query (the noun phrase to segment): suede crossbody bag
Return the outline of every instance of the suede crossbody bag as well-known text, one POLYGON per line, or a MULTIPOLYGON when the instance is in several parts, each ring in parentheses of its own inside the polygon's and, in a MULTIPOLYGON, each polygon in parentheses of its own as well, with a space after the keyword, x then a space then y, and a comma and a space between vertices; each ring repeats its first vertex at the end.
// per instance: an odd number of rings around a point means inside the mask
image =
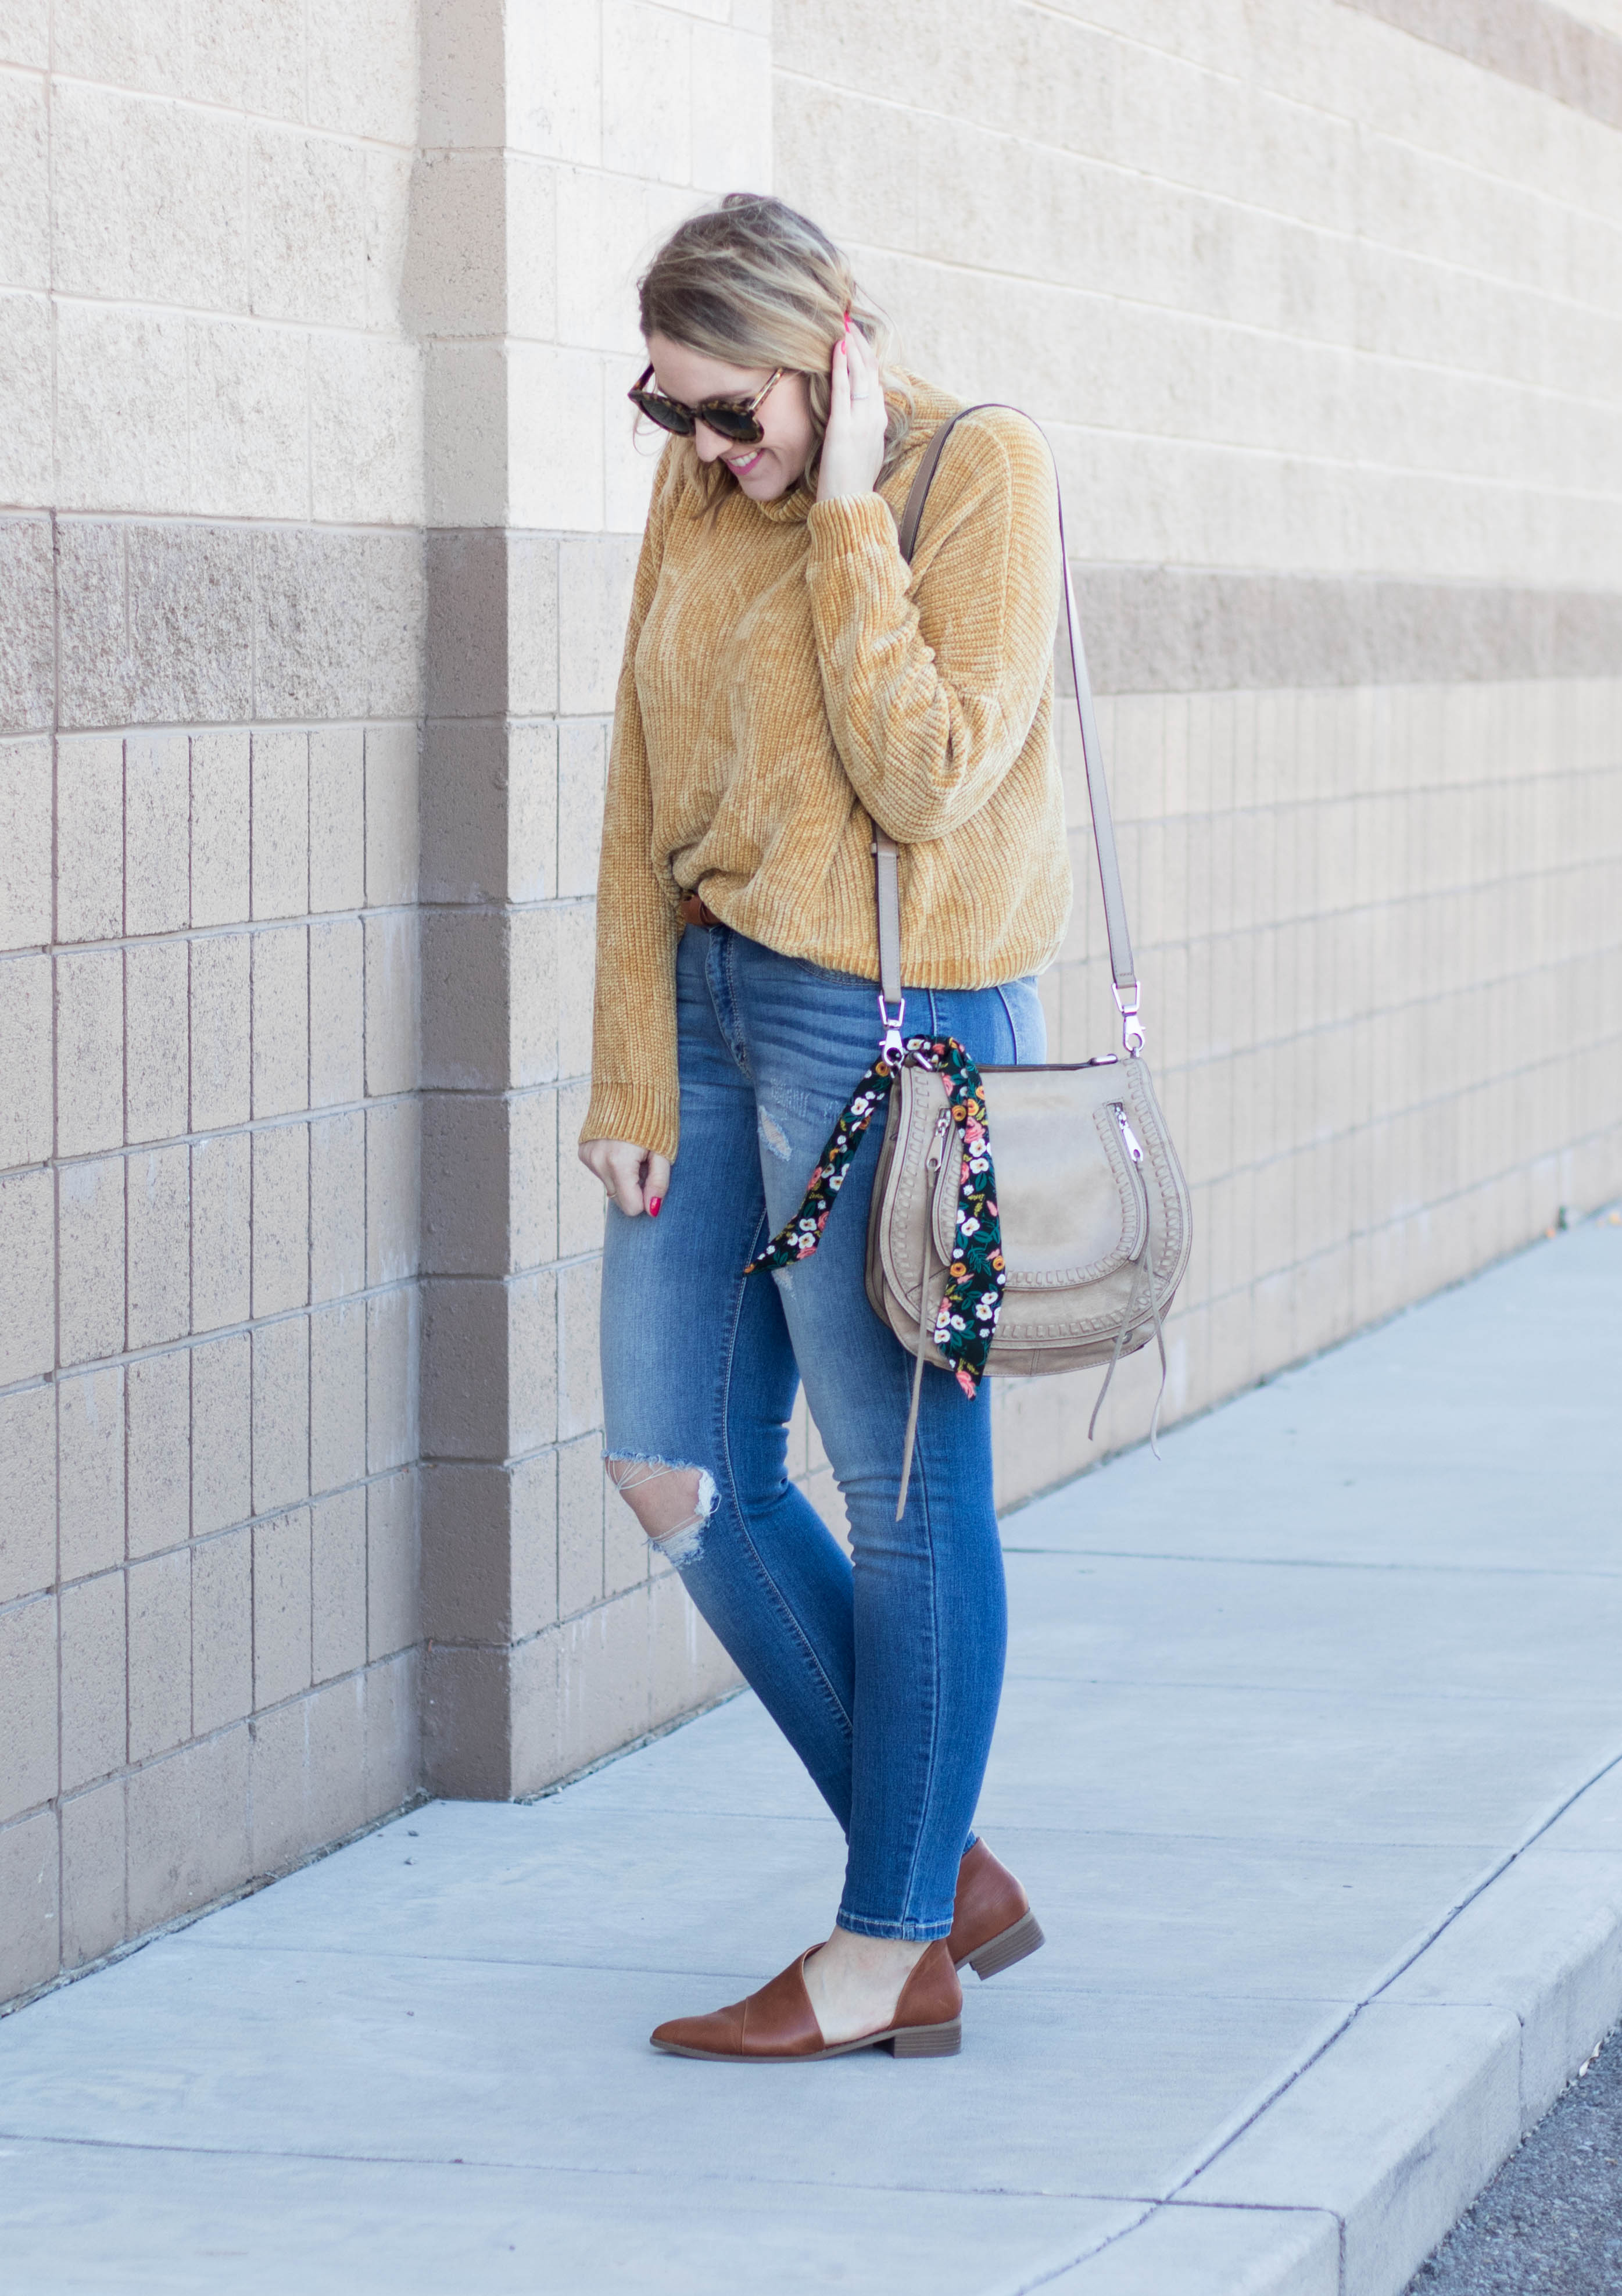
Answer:
MULTIPOLYGON (((923 1365, 952 1371, 970 1394, 986 1371, 1013 1377, 1108 1366, 1088 1428, 1091 1436, 1118 1362, 1155 1340, 1166 1381, 1163 1317, 1187 1267, 1192 1241, 1190 1193, 1151 1080, 1109 797, 1066 553, 1060 503, 1060 537, 1065 615, 1122 1051, 1077 1063, 978 1068, 954 1038, 905 1037, 897 845, 874 825, 880 980, 880 1056, 859 1084, 818 1164, 800 1210, 753 1266, 785 1266, 814 1250, 861 1133, 882 1104, 887 1119, 868 1221, 865 1286, 872 1308, 916 1359, 897 1519, 905 1505, 923 1365)), ((902 554, 912 562, 931 480, 953 429, 973 407, 945 422, 930 440, 909 492, 898 533, 902 554)))

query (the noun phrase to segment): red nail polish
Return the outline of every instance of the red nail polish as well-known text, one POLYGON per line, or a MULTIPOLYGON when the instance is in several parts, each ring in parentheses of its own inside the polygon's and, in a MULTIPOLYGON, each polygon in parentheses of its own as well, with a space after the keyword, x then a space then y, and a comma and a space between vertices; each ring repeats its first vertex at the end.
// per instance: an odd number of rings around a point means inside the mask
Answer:
POLYGON ((650 1199, 647 1205, 648 1215, 654 1218, 659 1216, 662 1204, 662 1197, 656 1196, 650 1199))

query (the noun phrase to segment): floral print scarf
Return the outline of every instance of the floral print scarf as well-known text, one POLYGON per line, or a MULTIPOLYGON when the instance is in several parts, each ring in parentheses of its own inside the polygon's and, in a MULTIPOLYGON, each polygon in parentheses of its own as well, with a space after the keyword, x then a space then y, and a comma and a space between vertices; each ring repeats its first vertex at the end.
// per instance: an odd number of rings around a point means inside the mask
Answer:
MULTIPOLYGON (((954 1255, 930 1337, 952 1366, 962 1391, 972 1398, 984 1374, 999 1311, 1005 1275, 983 1085, 977 1065, 961 1044, 951 1037, 908 1038, 907 1057, 947 1078, 950 1111, 963 1138, 954 1255)), ((881 1056, 860 1078, 813 1171, 801 1206, 744 1272, 786 1267, 814 1254, 858 1144, 873 1115, 887 1102, 897 1070, 881 1056)))

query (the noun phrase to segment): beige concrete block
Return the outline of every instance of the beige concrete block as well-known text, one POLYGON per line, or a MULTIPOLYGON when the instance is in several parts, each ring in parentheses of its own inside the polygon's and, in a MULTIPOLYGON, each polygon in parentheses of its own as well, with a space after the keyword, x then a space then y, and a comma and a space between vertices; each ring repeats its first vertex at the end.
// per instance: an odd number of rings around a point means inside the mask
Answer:
POLYGON ((252 735, 251 768, 252 840, 251 843, 252 913, 256 920, 304 915, 308 905, 308 846, 309 826, 308 736, 303 732, 260 729, 252 735))
POLYGON ((551 725, 510 726, 506 738, 505 862, 502 887, 512 900, 528 902, 552 898, 558 887, 562 858, 560 850, 559 727, 551 725))
POLYGON ((557 796, 557 891, 563 898, 592 897, 596 889, 607 762, 607 727, 599 722, 564 723, 559 729, 557 796))
POLYGON ((421 1655, 415 1647, 369 1669, 359 1679, 364 1702, 364 1744, 365 1815, 370 1820, 408 1805, 420 1792, 422 1776, 421 1655))
POLYGON ((252 1033, 251 952, 256 935, 229 934, 190 942, 192 1129, 202 1133, 248 1121, 252 1111, 252 1033))
POLYGON ((77 952, 56 959, 57 1153, 76 1156, 120 1144, 124 1134, 124 1051, 123 959, 118 949, 77 952))
POLYGON ((253 1335, 253 1500, 256 1515, 307 1497, 309 1490, 309 1326, 307 1317, 291 1317, 257 1328, 253 1335))
POLYGON ((61 1791, 65 1793, 124 1768, 127 1755, 126 1580, 124 1573, 115 1570, 63 1589, 60 1603, 61 1791))
POLYGON ((558 1256, 558 1095, 545 1090, 514 1096, 508 1103, 509 1265, 515 1271, 537 1267, 558 1256))
POLYGON ((252 938, 252 1027, 253 1113, 259 1118, 301 1111, 308 1105, 308 958, 307 929, 301 926, 258 931, 252 938))
POLYGON ((53 262, 55 284, 71 294, 210 308, 242 308, 247 289, 242 122, 218 112, 192 109, 64 78, 54 92, 53 118, 53 262))
POLYGON ((601 1248, 603 1232, 605 1198, 601 1185, 578 1159, 578 1144, 589 1098, 589 1084, 584 1080, 561 1086, 558 1094, 558 1251, 560 1258, 601 1248))
POLYGON ((187 328, 191 472, 189 505, 194 512, 218 517, 297 520, 311 516, 308 443, 308 340, 301 330, 250 322, 192 320, 187 328))
POLYGON ((189 1034, 189 948, 184 939, 128 948, 125 953, 124 1006, 127 1035, 125 1092, 127 1137, 133 1143, 169 1139, 188 1129, 190 1038, 189 1034))
POLYGON ((724 23, 698 23, 692 25, 691 87, 692 91, 691 163, 692 182, 720 192, 735 184, 773 181, 772 49, 769 33, 724 23))
POLYGON ((602 0, 602 165, 606 169, 681 185, 692 182, 690 19, 673 10, 636 0, 602 0))
POLYGON ((0 1398, 0 1604, 51 1587, 56 1581, 56 1397, 51 1386, 36 1386, 0 1398))
POLYGON ((214 0, 209 10, 192 14, 187 63, 187 87, 197 97, 225 106, 295 120, 303 116, 305 86, 305 13, 298 0, 214 0))
POLYGON ((7 166, 0 187, 0 280, 8 286, 48 287, 50 279, 50 190, 47 150, 49 119, 45 81, 9 73, 0 83, 0 148, 7 152, 7 166))
POLYGON ((650 1586, 647 1595, 650 1658, 650 1727, 658 1727, 741 1686, 741 1677, 725 1650, 692 1604, 678 1573, 668 1572, 650 1586))
POLYGON ((132 1774, 127 1786, 128 1842, 128 1921, 132 1935, 182 1912, 204 1906, 245 1881, 250 1871, 248 1833, 250 1734, 245 1725, 193 1745, 132 1774))
POLYGON ((122 741, 115 736, 90 736, 58 742, 56 788, 56 940, 65 942, 117 939, 123 931, 124 816, 122 741))
POLYGON ((651 1656, 648 1636, 649 1589, 640 1588, 567 1621, 560 1629, 560 1696, 563 1724, 559 1754, 564 1775, 648 1729, 651 1711, 651 1656))
POLYGON ((253 1710, 253 1529, 248 1525, 195 1543, 192 1550, 192 1730, 199 1737, 246 1716, 253 1710))
POLYGON ((0 1613, 0 1678, 6 1682, 8 1727, 0 1736, 0 1824, 46 1800, 56 1793, 58 1764, 57 1661, 57 1603, 46 1595, 0 1613))
POLYGON ((59 1857, 57 1824, 54 1812, 43 1812, 0 1833, 0 1901, 9 1908, 6 1931, 0 1942, 0 1997, 9 1999, 50 1981, 60 1966, 59 1857))
POLYGON ((183 1543, 190 1533, 189 1444, 190 1440, 190 1357, 184 1349, 132 1362, 127 1371, 127 1552, 132 1559, 183 1543))
POLYGON ((130 734, 125 743, 125 931, 130 937, 183 930, 189 920, 188 832, 190 805, 188 740, 184 734, 130 734))
POLYGON ((128 1570, 129 1759, 141 1761, 184 1742, 191 1734, 192 1687, 191 1554, 184 1549, 133 1565, 128 1570))
POLYGON ((572 910, 560 910, 557 919, 557 978, 559 999, 557 1064, 560 1077, 578 1077, 590 1073, 594 968, 594 908, 589 904, 572 910))
MULTIPOLYGON (((602 528, 604 507, 602 363, 601 353, 514 342, 508 347, 505 381, 508 409, 506 504, 512 524, 594 535, 602 528), (549 407, 555 428, 548 434, 542 411, 549 407)), ((483 518, 477 489, 471 479, 464 481, 467 505, 455 512, 457 522, 476 523, 483 518)), ((430 419, 432 414, 432 366, 430 363, 430 419)))
POLYGON ((365 709, 373 719, 415 718, 422 712, 427 604, 425 537, 419 529, 374 530, 362 537, 362 558, 365 580, 366 622, 362 667, 366 674, 365 709))
POLYGON ((357 1675, 318 1689, 302 1702, 309 1757, 307 1773, 306 1820, 311 1841, 318 1845, 346 1836, 365 1822, 365 1678, 357 1675))
POLYGON ((318 1494, 364 1478, 366 1471, 366 1408, 365 1308, 361 1300, 344 1301, 313 1314, 310 1322, 311 1374, 310 1432, 311 1489, 318 1494))
POLYGON ((505 1644, 514 1632, 512 1595, 512 1477, 503 1466, 430 1464, 422 1470, 420 1628, 429 1640, 505 1644))
POLYGON ((366 212, 364 154, 357 147, 288 129, 262 127, 252 132, 250 176, 253 235, 252 308, 255 316, 340 326, 365 325, 366 315, 366 212))
POLYGON ((0 961, 0 1075, 6 1079, 4 1097, 0 1097, 0 1168, 12 1168, 49 1158, 53 1144, 53 1032, 51 960, 45 954, 15 955, 0 961))
POLYGON ((533 718, 554 712, 559 705, 558 627, 559 623, 558 574, 559 543, 545 535, 521 535, 507 538, 505 545, 506 620, 506 708, 511 716, 533 718))
POLYGON ((364 730, 361 726, 332 726, 312 729, 309 738, 309 906, 313 914, 357 908, 364 903, 366 822, 364 730))
POLYGON ((245 922, 250 915, 250 735, 243 729, 193 734, 191 745, 191 922, 195 928, 245 922))
POLYGON ((253 1530, 253 1680, 255 1710, 272 1706, 309 1686, 311 1660, 310 1513, 305 1506, 256 1525, 253 1530))
POLYGON ((251 1513, 251 1342, 249 1333, 241 1333, 195 1347, 192 1351, 192 1500, 194 1539, 243 1521, 251 1513))
POLYGON ((136 1152, 128 1159, 127 1178, 127 1345, 132 1349, 156 1346, 184 1336, 190 1331, 190 1152, 184 1142, 160 1150, 136 1152))
POLYGON ((419 1078, 420 998, 417 922, 414 914, 394 913, 365 919, 366 1019, 366 1091, 373 1097, 415 1090, 419 1078))
POLYGON ((366 901, 369 906, 400 905, 416 900, 418 874, 418 743, 415 726, 371 726, 365 734, 366 901))
POLYGON ((125 1375, 122 1367, 115 1365, 58 1382, 59 1565, 63 1583, 116 1567, 125 1556, 125 1375))
POLYGON ((462 343, 430 340, 424 346, 424 472, 428 523, 434 528, 496 528, 506 522, 509 508, 507 432, 509 374, 505 351, 495 343, 462 343))
POLYGON ((389 539, 311 528, 270 529, 255 535, 255 693, 257 709, 266 718, 353 718, 366 713, 372 648, 385 634, 373 627, 367 586, 374 544, 389 539))
POLYGON ((493 1281, 433 1282, 423 1287, 422 1441, 428 1456, 504 1461, 518 1448, 512 1435, 512 1306, 508 1286, 493 1281))
POLYGON ((366 1492, 357 1487, 318 1500, 311 1508, 312 1679, 319 1685, 365 1665, 367 1655, 366 1589, 367 1586, 366 1492))
POLYGON ((408 1463, 416 1456, 418 1412, 418 1314, 415 1288, 401 1288, 367 1300, 368 1469, 374 1474, 408 1463))
POLYGON ((250 1816, 252 1870, 256 1875, 273 1875, 293 1865, 310 1845, 307 1810, 309 1760, 306 1702, 299 1701, 257 1717, 252 1727, 250 1816))
POLYGON ((129 527, 126 545, 132 717, 149 722, 219 724, 242 720, 252 714, 252 536, 244 527, 173 520, 129 527))
POLYGON ((365 190, 367 217, 367 275, 370 323, 378 329, 413 331, 406 317, 405 288, 410 220, 410 201, 416 152, 393 151, 373 145, 365 152, 365 190))
POLYGON ((310 1297, 317 1302, 362 1290, 366 1281, 366 1191, 365 1116, 357 1110, 342 1116, 318 1119, 310 1125, 310 1297))
POLYGON ((414 1099, 370 1107, 366 1112, 366 1282, 370 1286, 396 1282, 414 1274, 418 1267, 422 1177, 420 1102, 414 1099))
POLYGON ((140 312, 100 304, 63 301, 56 308, 58 486, 62 509, 164 513, 187 498, 186 321, 178 315, 140 312))
POLYGON ((405 19, 389 0, 336 0, 308 29, 308 116, 314 126, 385 143, 411 145, 418 141, 418 48, 415 15, 405 19))
MULTIPOLYGON (((422 917, 422 1080, 430 1086, 499 1092, 511 1082, 509 1017, 512 1008, 512 918, 485 911, 465 913, 430 908, 422 917)), ((539 917, 540 962, 529 961, 525 971, 526 984, 545 983, 553 931, 550 912, 525 913, 539 917)))
MULTIPOLYGON (((569 6, 566 0, 542 0, 507 25, 507 136, 518 150, 594 168, 602 163, 602 24, 600 0, 582 0, 580 6, 569 6)), ((471 135, 458 140, 482 141, 499 139, 471 135)))
POLYGON ((647 187, 641 176, 570 170, 556 171, 556 324, 544 334, 578 347, 599 348, 627 358, 637 357, 642 348, 636 316, 635 280, 656 244, 647 187))
POLYGON ((10 1382, 50 1370, 55 1361, 57 1293, 53 1215, 55 1193, 49 1172, 31 1171, 0 1177, 0 1381, 10 1382))
POLYGON ((309 353, 309 439, 311 501, 318 521, 417 524, 423 516, 422 360, 414 341, 337 332, 313 335, 309 353))
POLYGON ((559 552, 559 638, 561 687, 560 706, 566 714, 612 713, 638 546, 630 536, 592 536, 564 540, 559 552))
MULTIPOLYGON (((8 734, 45 729, 55 720, 67 726, 77 722, 71 676, 59 674, 58 643, 60 636, 61 672, 69 672, 69 645, 77 634, 78 598, 75 578, 84 570, 71 537, 59 540, 46 517, 17 517, 0 523, 0 725, 8 734), (59 594, 53 611, 53 591, 59 594)), ((101 564, 103 578, 113 570, 101 564)), ((30 377, 22 388, 34 387, 30 377)))
POLYGON ((556 1280, 559 1308, 559 1358, 558 1434, 564 1440, 601 1426, 602 1414, 600 1367, 599 1322, 601 1262, 595 1260, 560 1269, 556 1280))
POLYGON ((363 932, 357 918, 312 925, 309 933, 309 1099, 315 1108, 358 1100, 363 1095, 365 1035, 363 932))
POLYGON ((410 1645, 418 1640, 418 1503, 415 1474, 408 1471, 386 1477, 367 1486, 367 1657, 379 1660, 410 1645))
POLYGON ((509 1063, 511 1083, 518 1087, 552 1082, 559 1076, 560 1035, 565 1024, 563 973, 569 956, 564 943, 581 930, 578 913, 549 907, 515 912, 507 923, 509 1063))
POLYGON ((422 1263, 426 1272, 438 1275, 496 1275, 507 1272, 509 1259, 510 1175, 508 1103, 491 1095, 461 1094, 426 1095, 422 1103, 422 1263))
POLYGON ((247 1320, 250 1311, 250 1219, 251 1189, 250 1135, 240 1134, 198 1141, 193 1146, 191 1172, 193 1329, 205 1332, 247 1320))
POLYGON ((126 1936, 125 1890, 126 1860, 125 1786, 120 1778, 62 1801, 61 1811, 61 1961, 65 1969, 82 1967, 115 1948, 126 1936))
POLYGON ((546 342, 559 335, 557 279, 559 169, 509 152, 505 160, 506 331, 516 336, 546 342))
POLYGON ((42 947, 52 939, 52 821, 53 807, 51 748, 46 739, 0 742, 0 950, 42 947))
POLYGON ((58 1237, 57 1241, 58 1346, 61 1363, 70 1365, 122 1351, 125 1331, 125 1166, 121 1156, 68 1165, 58 1175, 58 1237))
POLYGON ((599 1439, 588 1439, 560 1447, 558 1454, 558 1607, 560 1617, 570 1618, 602 1600, 604 1583, 605 1478, 599 1439))

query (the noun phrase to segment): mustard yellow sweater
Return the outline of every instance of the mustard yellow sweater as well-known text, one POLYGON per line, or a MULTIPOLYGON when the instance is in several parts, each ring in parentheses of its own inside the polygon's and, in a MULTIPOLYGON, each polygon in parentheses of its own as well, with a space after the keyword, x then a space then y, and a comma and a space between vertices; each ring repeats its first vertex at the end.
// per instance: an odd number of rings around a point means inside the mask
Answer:
POLYGON ((973 414, 954 430, 932 483, 913 569, 900 557, 897 522, 927 439, 960 402, 919 384, 914 431, 897 468, 873 496, 816 504, 803 488, 761 505, 730 486, 717 510, 701 515, 692 442, 672 439, 662 456, 638 567, 615 713, 600 871, 592 1094, 581 1138, 624 1138, 674 1158, 679 1114, 674 980, 681 895, 695 890, 724 923, 782 954, 876 980, 879 972, 870 820, 899 841, 904 980, 932 988, 986 987, 1040 968, 1057 950, 1071 899, 1061 786, 1052 738, 1052 653, 1061 589, 1053 470, 1033 426, 1002 409, 973 414))

